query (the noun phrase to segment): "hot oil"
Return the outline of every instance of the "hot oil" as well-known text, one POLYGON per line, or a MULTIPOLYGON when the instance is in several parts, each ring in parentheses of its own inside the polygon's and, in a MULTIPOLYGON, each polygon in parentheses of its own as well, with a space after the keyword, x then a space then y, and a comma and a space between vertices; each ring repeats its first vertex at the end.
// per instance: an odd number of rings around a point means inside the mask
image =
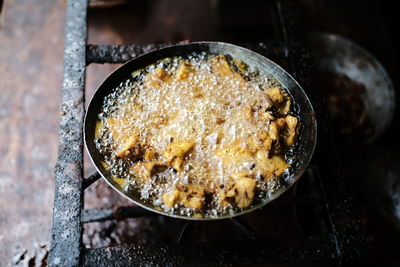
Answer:
MULTIPOLYGON (((279 178, 264 180, 254 168, 254 159, 250 158, 237 162, 225 162, 214 152, 220 147, 230 147, 235 140, 244 140, 253 135, 257 135, 262 130, 268 131, 268 125, 255 120, 256 123, 250 123, 242 118, 243 109, 247 106, 253 107, 260 104, 263 109, 272 104, 258 100, 265 96, 264 91, 269 88, 282 86, 272 77, 250 68, 243 63, 226 56, 231 68, 237 76, 222 77, 213 72, 209 62, 214 55, 203 53, 195 53, 187 57, 166 58, 133 73, 131 78, 123 82, 104 99, 102 111, 97 118, 105 124, 96 140, 96 145, 113 178, 124 178, 128 183, 123 189, 129 194, 136 194, 145 202, 163 211, 179 215, 190 216, 197 214, 207 217, 213 217, 225 214, 234 214, 239 208, 231 204, 221 206, 215 194, 208 192, 205 197, 205 206, 199 211, 176 204, 170 209, 162 202, 162 195, 179 185, 200 184, 206 187, 211 191, 221 185, 229 186, 232 182, 229 177, 232 173, 245 172, 253 174, 257 181, 256 197, 252 205, 255 205, 270 195, 279 185, 279 178), (131 168, 136 162, 144 160, 144 152, 150 148, 158 153, 153 160, 164 161, 162 153, 171 142, 179 140, 193 140, 196 145, 186 156, 183 170, 179 172, 171 168, 156 173, 149 179, 144 181, 137 178, 137 173, 131 168), (137 133, 141 144, 145 144, 138 156, 118 158, 114 155, 123 146, 116 139, 125 139, 133 132, 137 133), (148 78, 158 68, 163 68, 171 78, 166 82, 162 82, 160 86, 149 85, 148 78), (176 81, 176 73, 184 61, 190 62, 195 72, 188 75, 187 80, 176 81), (110 119, 119 121, 111 125, 110 119)), ((240 144, 244 149, 246 144, 240 144)), ((290 170, 285 170, 286 176, 290 170)), ((290 161, 290 157, 285 159, 290 161)))

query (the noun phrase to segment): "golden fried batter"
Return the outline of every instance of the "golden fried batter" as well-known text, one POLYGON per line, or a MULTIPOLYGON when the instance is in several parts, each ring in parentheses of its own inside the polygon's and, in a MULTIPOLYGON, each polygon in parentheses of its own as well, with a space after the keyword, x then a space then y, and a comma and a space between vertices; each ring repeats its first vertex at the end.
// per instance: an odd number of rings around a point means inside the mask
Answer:
POLYGON ((129 180, 136 181, 142 198, 152 200, 158 208, 167 211, 181 207, 194 216, 203 216, 199 211, 209 212, 206 207, 222 213, 227 207, 243 209, 252 205, 262 184, 278 179, 290 166, 282 153, 284 149, 295 144, 300 123, 298 118, 289 114, 292 104, 290 95, 275 82, 255 76, 244 77, 239 71, 243 72, 249 70, 246 64, 238 60, 229 61, 224 55, 217 55, 200 60, 176 58, 167 59, 143 72, 141 83, 126 86, 130 88, 142 87, 127 95, 121 94, 116 107, 103 110, 112 110, 96 125, 96 137, 106 148, 104 154, 109 155, 106 161, 112 171, 129 180), (128 172, 120 171, 128 166, 128 172))

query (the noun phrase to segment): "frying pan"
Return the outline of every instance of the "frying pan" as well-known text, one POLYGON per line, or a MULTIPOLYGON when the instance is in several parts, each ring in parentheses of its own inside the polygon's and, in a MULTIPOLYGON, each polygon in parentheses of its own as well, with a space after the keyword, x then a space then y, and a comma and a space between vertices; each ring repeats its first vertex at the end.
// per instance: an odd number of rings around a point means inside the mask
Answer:
POLYGON ((268 59, 250 50, 241 47, 226 43, 218 42, 195 42, 197 43, 180 44, 156 50, 133 59, 120 67, 110 74, 99 87, 91 100, 86 113, 84 128, 84 135, 86 147, 91 159, 97 170, 110 186, 122 195, 136 204, 144 208, 157 213, 177 218, 193 220, 212 220, 228 218, 241 215, 250 212, 263 206, 279 196, 293 185, 300 177, 305 170, 312 156, 316 141, 316 122, 314 112, 311 104, 307 96, 301 87, 292 76, 275 63, 268 59), (195 218, 177 214, 173 214, 158 210, 151 204, 141 199, 138 193, 130 192, 126 192, 114 181, 109 172, 101 163, 102 156, 97 149, 94 141, 95 137, 95 128, 98 115, 101 111, 104 98, 115 88, 122 82, 130 78, 133 71, 143 68, 161 59, 178 56, 186 57, 194 52, 198 53, 203 52, 211 54, 222 54, 227 55, 244 62, 251 68, 257 69, 262 73, 275 78, 291 96, 293 100, 293 108, 295 115, 299 117, 301 125, 299 132, 299 136, 295 146, 293 146, 290 152, 290 162, 291 166, 287 174, 280 178, 277 187, 263 199, 255 199, 252 205, 245 209, 239 210, 233 214, 215 216, 211 217, 195 218))
POLYGON ((373 135, 357 141, 362 141, 366 143, 371 143, 383 134, 390 124, 395 110, 395 94, 392 82, 381 63, 363 48, 352 41, 331 33, 315 32, 310 35, 311 45, 317 68, 321 71, 326 71, 340 75, 345 75, 352 80, 364 85, 365 89, 365 94, 361 94, 360 96, 363 103, 368 117, 374 129, 373 135))

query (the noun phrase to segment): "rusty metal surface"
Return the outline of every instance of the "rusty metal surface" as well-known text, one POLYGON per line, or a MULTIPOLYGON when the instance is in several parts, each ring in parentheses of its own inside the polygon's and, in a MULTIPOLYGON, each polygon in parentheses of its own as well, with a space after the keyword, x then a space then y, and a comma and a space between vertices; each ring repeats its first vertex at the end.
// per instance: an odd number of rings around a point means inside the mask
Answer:
POLYGON ((157 45, 153 44, 146 45, 87 45, 87 51, 86 58, 87 64, 94 63, 123 63, 131 59, 140 55, 154 50, 163 47, 168 46, 168 44, 161 44, 157 45))
POLYGON ((121 247, 114 247, 91 249, 85 251, 83 259, 83 264, 89 266, 126 266, 130 265, 143 266, 227 266, 232 265, 239 266, 245 264, 288 263, 292 263, 300 264, 317 262, 324 263, 331 263, 335 260, 331 257, 332 248, 332 242, 329 242, 329 236, 312 236, 301 240, 285 240, 261 239, 249 241, 234 241, 222 243, 204 243, 185 245, 141 245, 121 247))
MULTIPOLYGON (((114 64, 119 63, 124 63, 138 56, 172 44, 158 44, 126 45, 95 45, 89 44, 87 47, 86 60, 87 64, 93 63, 97 63, 101 64, 106 63, 110 63, 114 64)), ((245 47, 254 51, 260 53, 269 58, 282 58, 287 57, 287 49, 284 45, 275 43, 265 43, 261 42, 259 43, 241 43, 238 45, 245 47)))
POLYGON ((83 180, 82 183, 82 189, 85 190, 87 188, 99 179, 101 178, 101 175, 97 172, 94 173, 88 177, 83 180))
POLYGON ((100 222, 108 220, 112 220, 115 219, 120 220, 128 218, 134 218, 144 216, 155 216, 156 214, 148 211, 140 207, 134 206, 124 206, 120 207, 117 207, 113 209, 101 209, 97 208, 87 209, 82 212, 82 223, 95 222, 100 222))
POLYGON ((85 110, 84 106, 85 100, 84 94, 86 61, 85 63, 87 31, 86 17, 87 7, 87 0, 69 0, 67 7, 65 34, 64 71, 59 136, 59 154, 56 166, 55 196, 53 214, 52 240, 49 261, 49 266, 74 266, 79 265, 82 247, 81 242, 82 227, 81 220, 81 214, 83 195, 82 191, 83 167, 83 121, 85 110))

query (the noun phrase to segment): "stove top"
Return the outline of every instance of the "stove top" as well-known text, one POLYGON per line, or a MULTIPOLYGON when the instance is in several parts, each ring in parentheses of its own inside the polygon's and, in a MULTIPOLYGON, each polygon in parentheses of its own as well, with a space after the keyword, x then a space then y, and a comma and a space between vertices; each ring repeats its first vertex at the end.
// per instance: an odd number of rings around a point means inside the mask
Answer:
MULTIPOLYGON (((338 265, 360 259, 365 251, 365 244, 357 208, 357 202, 347 189, 341 169, 336 157, 335 145, 324 101, 319 90, 315 67, 308 49, 306 31, 294 1, 269 1, 265 14, 271 14, 269 28, 273 34, 259 40, 239 41, 239 44, 263 54, 279 64, 295 77, 305 90, 313 105, 318 123, 318 140, 312 161, 305 174, 293 188, 264 208, 238 218, 212 222, 192 222, 156 215, 134 206, 121 206, 108 209, 97 208, 83 209, 85 189, 95 186, 100 176, 96 173, 87 178, 83 178, 83 125, 85 98, 85 73, 87 64, 104 63, 123 63, 134 57, 162 46, 163 44, 133 45, 87 45, 87 0, 68 0, 65 38, 64 77, 59 138, 59 154, 56 170, 56 191, 54 205, 52 243, 49 259, 49 265, 109 264, 121 266, 130 263, 146 265, 179 265, 196 264, 209 265, 279 263, 328 263, 338 265), (103 229, 99 232, 93 230, 96 225, 103 229)), ((240 26, 220 16, 227 30, 240 26)), ((217 1, 216 11, 224 9, 225 1, 217 1)))

